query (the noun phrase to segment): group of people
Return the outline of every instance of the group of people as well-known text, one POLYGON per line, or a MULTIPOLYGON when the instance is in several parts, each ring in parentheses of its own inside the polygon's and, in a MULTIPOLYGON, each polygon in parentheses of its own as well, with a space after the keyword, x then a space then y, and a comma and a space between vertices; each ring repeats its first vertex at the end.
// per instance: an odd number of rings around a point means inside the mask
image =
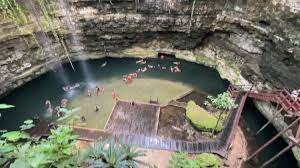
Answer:
MULTIPOLYGON (((95 91, 96 96, 99 96, 104 93, 105 89, 104 85, 100 86, 101 87, 96 86, 94 93, 95 91)), ((111 94, 113 99, 117 101, 119 100, 119 96, 116 91, 117 90, 113 89, 111 94)), ((93 93, 92 89, 87 89, 87 96, 91 96, 90 97, 94 94, 93 93)), ((137 74, 136 74, 132 73, 134 74, 129 74, 127 77, 128 80, 129 78, 128 79, 129 75, 131 77, 130 79, 131 81, 133 77, 137 77, 137 74)), ((99 108, 97 105, 95 108, 96 113, 98 110, 99 112, 99 108)))
POLYGON ((131 73, 128 75, 123 75, 123 76, 122 80, 126 83, 131 83, 134 77, 135 79, 137 77, 137 73, 131 73))
POLYGON ((181 72, 181 69, 179 68, 180 62, 173 62, 173 66, 170 67, 171 72, 175 72, 176 73, 181 72))
POLYGON ((62 89, 67 92, 71 90, 73 90, 81 86, 80 85, 79 83, 75 83, 75 84, 71 86, 72 85, 63 86, 62 89))
POLYGON ((61 108, 65 108, 67 107, 68 99, 62 99, 60 103, 60 106, 55 106, 57 107, 53 108, 50 100, 46 100, 45 102, 45 106, 47 110, 47 112, 51 114, 52 115, 58 115, 56 116, 61 117, 63 115, 61 111, 61 108))
MULTIPOLYGON (((102 92, 103 93, 105 90, 105 88, 103 84, 102 86, 98 87, 97 85, 95 89, 96 96, 100 96, 102 92)), ((87 94, 88 96, 92 96, 92 89, 87 89, 87 94)))
POLYGON ((300 89, 296 90, 293 90, 291 93, 291 95, 295 100, 300 101, 300 89))

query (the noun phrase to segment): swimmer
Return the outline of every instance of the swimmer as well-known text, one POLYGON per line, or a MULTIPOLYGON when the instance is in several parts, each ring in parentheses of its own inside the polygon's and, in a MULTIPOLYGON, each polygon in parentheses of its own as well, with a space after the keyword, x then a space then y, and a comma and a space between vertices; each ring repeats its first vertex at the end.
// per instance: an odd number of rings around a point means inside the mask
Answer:
POLYGON ((91 97, 92 96, 92 92, 89 88, 87 91, 87 95, 91 97))
POLYGON ((68 99, 62 99, 61 102, 60 107, 62 108, 66 108, 68 101, 68 99))
POLYGON ((105 88, 103 84, 101 87, 100 85, 100 91, 103 93, 105 90, 105 88))
POLYGON ((57 128, 56 127, 56 125, 52 122, 51 121, 48 125, 48 128, 53 129, 57 128))
POLYGON ((70 91, 71 87, 68 85, 61 88, 63 89, 63 90, 67 92, 70 91))
POLYGON ((58 106, 56 106, 54 111, 58 117, 61 117, 62 115, 61 110, 60 112, 60 107, 58 106))
POLYGON ((152 65, 147 65, 149 69, 151 69, 155 67, 152 65))
POLYGON ((139 64, 143 62, 145 60, 142 59, 137 61, 136 60, 136 64, 139 64))
POLYGON ((112 94, 113 100, 114 98, 117 102, 119 99, 119 97, 116 92, 114 88, 112 92, 112 94))
POLYGON ((106 60, 101 66, 101 68, 105 67, 107 64, 106 60))
POLYGON ((160 59, 164 59, 164 55, 162 53, 160 56, 160 59))
POLYGON ((75 83, 74 85, 69 87, 69 90, 72 90, 81 86, 80 85, 79 83, 75 83))
POLYGON ((100 90, 100 89, 97 85, 96 88, 96 95, 99 96, 101 91, 100 90))
POLYGON ((180 65, 180 62, 173 62, 174 65, 180 65))
POLYGON ((51 108, 52 105, 51 104, 50 100, 46 100, 45 103, 46 108, 51 108))
POLYGON ((127 83, 131 83, 132 81, 132 76, 127 76, 126 80, 127 78, 127 83))
POLYGON ((133 78, 136 77, 137 77, 137 73, 130 73, 129 76, 133 78))
POLYGON ((174 69, 171 65, 170 69, 173 74, 174 70, 174 69))
POLYGON ((175 66, 174 66, 173 70, 174 68, 174 72, 181 72, 181 71, 177 65, 175 66))
POLYGON ((82 115, 80 119, 81 121, 82 122, 86 122, 86 118, 83 116, 82 115))
POLYGON ((97 106, 95 106, 95 112, 98 112, 99 111, 99 107, 97 106))
POLYGON ((147 67, 145 67, 140 71, 145 72, 147 71, 147 67))

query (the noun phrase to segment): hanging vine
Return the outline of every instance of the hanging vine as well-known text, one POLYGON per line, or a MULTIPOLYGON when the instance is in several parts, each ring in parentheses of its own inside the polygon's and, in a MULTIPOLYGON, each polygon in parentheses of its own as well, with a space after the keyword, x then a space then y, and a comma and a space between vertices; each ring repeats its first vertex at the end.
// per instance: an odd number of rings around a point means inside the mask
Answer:
POLYGON ((193 0, 192 9, 189 23, 189 28, 188 32, 189 31, 188 33, 190 36, 191 30, 193 17, 194 13, 196 0, 193 0))
MULTIPOLYGON (((47 8, 47 4, 46 4, 45 0, 37 0, 39 4, 43 14, 47 22, 47 23, 50 28, 53 35, 56 41, 56 42, 60 43, 64 50, 70 64, 74 72, 75 70, 75 69, 71 60, 68 50, 60 32, 55 30, 53 20, 54 19, 50 16, 49 11, 54 10, 54 8, 47 8)), ((50 5, 49 3, 48 5, 50 5)))
POLYGON ((138 14, 139 8, 139 0, 135 0, 136 11, 138 14))
MULTIPOLYGON (((62 47, 67 56, 70 63, 73 69, 74 70, 75 70, 70 58, 69 55, 66 45, 64 41, 59 33, 59 31, 56 31, 55 28, 53 21, 46 6, 47 6, 44 0, 29 0, 33 9, 34 10, 30 11, 34 13, 35 22, 39 28, 44 34, 47 39, 50 39, 46 33, 45 29, 49 28, 53 35, 55 39, 55 41, 59 43, 62 47), (39 13, 37 13, 37 10, 33 1, 37 1, 37 2, 42 13, 42 18, 43 16, 44 20, 39 19, 39 13)), ((21 26, 22 26, 29 23, 29 18, 28 14, 22 6, 15 1, 17 0, 0 0, 0 12, 4 19, 10 19, 14 23, 17 28, 18 31, 22 34, 23 32, 21 28, 21 26)), ((36 37, 32 30, 30 32, 26 32, 32 36, 33 40, 41 50, 44 56, 46 57, 45 53, 42 46, 41 46, 36 38, 36 37)), ((29 48, 29 44, 27 41, 24 37, 22 37, 24 41, 27 45, 29 48)))

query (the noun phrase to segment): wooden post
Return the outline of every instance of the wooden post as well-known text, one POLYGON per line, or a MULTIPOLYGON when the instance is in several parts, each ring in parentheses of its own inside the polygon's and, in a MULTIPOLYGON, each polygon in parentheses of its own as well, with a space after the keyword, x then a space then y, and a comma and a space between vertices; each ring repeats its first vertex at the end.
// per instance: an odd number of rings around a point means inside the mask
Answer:
POLYGON ((271 120, 270 120, 257 131, 256 135, 257 135, 269 125, 281 112, 283 109, 283 107, 275 113, 271 120))
POLYGON ((294 146, 295 146, 295 145, 294 141, 293 143, 291 143, 286 147, 270 159, 268 161, 264 162, 262 166, 260 167, 263 168, 265 167, 276 159, 283 154, 294 146))
POLYGON ((299 139, 300 133, 300 124, 299 124, 296 134, 296 139, 299 139))
POLYGON ((286 131, 292 127, 297 123, 299 122, 300 118, 299 116, 295 121, 294 121, 287 127, 281 131, 271 139, 262 146, 249 157, 248 157, 246 161, 249 161, 250 160, 255 156, 269 145, 279 137, 286 131))
POLYGON ((188 32, 189 30, 189 35, 190 35, 192 24, 192 23, 194 12, 196 0, 194 0, 192 5, 192 9, 189 23, 189 29, 188 32))
POLYGON ((221 117, 224 111, 223 109, 222 112, 219 114, 217 122, 212 132, 212 135, 210 136, 213 136, 218 125, 221 117))

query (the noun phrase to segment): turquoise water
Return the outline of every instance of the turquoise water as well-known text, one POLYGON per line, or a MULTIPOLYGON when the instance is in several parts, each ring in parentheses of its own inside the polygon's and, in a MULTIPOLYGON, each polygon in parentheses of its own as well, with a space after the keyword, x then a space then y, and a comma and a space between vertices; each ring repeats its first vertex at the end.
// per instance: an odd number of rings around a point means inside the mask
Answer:
MULTIPOLYGON (((90 71, 89 74, 92 80, 87 81, 78 61, 74 63, 77 72, 72 71, 71 67, 67 64, 64 65, 65 72, 65 77, 70 84, 80 83, 82 87, 75 91, 67 93, 61 89, 65 84, 59 74, 63 74, 61 70, 51 71, 29 82, 23 86, 16 89, 7 96, 0 100, 1 103, 14 104, 16 108, 3 111, 0 120, 0 129, 6 129, 10 130, 17 129, 20 124, 25 120, 31 117, 47 117, 44 101, 50 100, 54 106, 59 105, 60 100, 67 97, 72 103, 72 100, 76 101, 81 96, 83 96, 87 87, 95 87, 95 84, 107 84, 111 81, 121 80, 123 75, 134 72, 139 68, 144 67, 136 64, 137 59, 123 58, 105 58, 103 59, 86 61, 90 71), (107 61, 107 65, 103 68, 100 66, 107 61)), ((174 73, 170 72, 169 68, 175 60, 163 59, 165 60, 153 59, 147 59, 147 64, 155 66, 165 66, 167 70, 151 69, 143 73, 139 74, 139 79, 154 79, 166 82, 173 82, 186 88, 193 88, 214 95, 227 90, 228 82, 220 78, 216 70, 197 64, 184 61, 180 61, 181 73, 174 73)), ((243 117, 246 126, 250 128, 249 136, 265 123, 265 119, 260 114, 249 102, 245 107, 243 117)), ((295 167, 296 163, 290 151, 289 151, 278 160, 272 164, 272 167, 280 167, 284 166, 288 163, 290 167, 295 167)), ((277 142, 265 153, 258 158, 258 163, 268 158, 276 153, 286 145, 281 139, 277 142)), ((269 131, 265 131, 258 137, 254 139, 261 144, 271 137, 276 132, 274 128, 270 127, 269 131)), ((151 98, 151 91, 159 88, 144 84, 148 87, 146 92, 151 98)), ((118 91, 120 85, 116 85, 118 91)), ((254 167, 258 164, 255 162, 254 167)))

